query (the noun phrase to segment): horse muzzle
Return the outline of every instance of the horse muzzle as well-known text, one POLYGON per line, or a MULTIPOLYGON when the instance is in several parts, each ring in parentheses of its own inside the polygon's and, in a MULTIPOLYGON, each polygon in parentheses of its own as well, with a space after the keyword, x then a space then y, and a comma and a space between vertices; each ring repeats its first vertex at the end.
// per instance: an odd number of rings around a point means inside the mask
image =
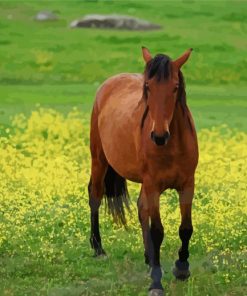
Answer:
POLYGON ((163 136, 157 136, 153 130, 151 133, 151 139, 155 144, 159 146, 166 145, 170 137, 170 133, 167 131, 165 132, 163 136))

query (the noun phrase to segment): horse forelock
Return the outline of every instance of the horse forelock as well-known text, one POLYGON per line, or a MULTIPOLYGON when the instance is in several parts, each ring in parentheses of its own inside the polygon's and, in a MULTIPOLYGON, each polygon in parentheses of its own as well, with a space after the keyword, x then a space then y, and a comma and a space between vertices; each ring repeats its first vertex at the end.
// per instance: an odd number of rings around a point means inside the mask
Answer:
POLYGON ((143 99, 147 99, 148 92, 147 94, 147 88, 145 82, 147 79, 151 79, 154 77, 158 80, 156 81, 168 80, 171 76, 172 70, 171 63, 171 59, 167 55, 161 54, 157 54, 156 56, 147 63, 145 68, 144 75, 143 95, 143 99))
POLYGON ((154 77, 159 81, 163 80, 167 80, 171 75, 171 59, 166 55, 162 54, 158 54, 148 63, 147 63, 145 71, 146 75, 147 78, 150 79, 154 77))

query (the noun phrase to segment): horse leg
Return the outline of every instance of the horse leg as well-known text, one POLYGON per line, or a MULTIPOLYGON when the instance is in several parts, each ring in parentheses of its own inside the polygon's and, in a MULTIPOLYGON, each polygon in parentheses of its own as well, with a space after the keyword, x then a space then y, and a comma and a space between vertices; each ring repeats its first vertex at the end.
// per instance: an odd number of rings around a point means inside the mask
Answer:
POLYGON ((160 292, 156 291, 154 291, 152 295, 156 295, 158 292, 158 295, 163 295, 163 288, 161 283, 162 273, 160 263, 160 247, 164 237, 164 231, 163 226, 161 222, 159 210, 159 208, 155 208, 153 212, 151 214, 151 226, 150 230, 151 238, 153 245, 153 251, 152 266, 151 277, 153 282, 152 283, 150 287, 150 290, 157 290, 155 289, 161 290, 160 292))
POLYGON ((144 253, 145 263, 146 264, 151 266, 149 255, 149 251, 150 252, 153 254, 153 246, 154 245, 150 244, 151 239, 150 235, 149 218, 148 211, 143 208, 143 201, 141 197, 141 193, 142 194, 141 192, 137 202, 138 210, 138 215, 139 221, 141 225, 143 238, 144 249, 144 253), (149 246, 152 249, 152 250, 149 250, 149 246))
POLYGON ((97 159, 92 159, 92 172, 90 181, 88 187, 89 198, 89 202, 91 213, 91 233, 90 240, 91 246, 95 252, 95 257, 98 256, 106 254, 102 247, 100 234, 99 227, 99 209, 103 195, 104 191, 104 178, 106 173, 107 167, 107 163, 101 161, 97 159))
POLYGON ((191 215, 192 202, 194 191, 194 185, 179 192, 179 196, 181 216, 181 224, 179 228, 179 235, 181 242, 182 240, 182 245, 178 252, 179 259, 175 262, 175 266, 173 270, 174 276, 178 279, 183 280, 187 279, 190 275, 188 257, 189 259, 189 242, 193 232, 192 220, 191 215))
POLYGON ((149 289, 150 291, 150 295, 163 295, 163 288, 161 283, 162 273, 160 263, 160 247, 163 240, 164 235, 164 231, 163 226, 161 222, 159 210, 159 198, 160 194, 158 190, 150 183, 144 182, 142 186, 141 193, 138 202, 138 206, 139 218, 141 223, 146 256, 144 257, 149 264, 151 268, 151 275, 152 283, 149 289), (149 217, 151 220, 151 226, 149 229, 149 217))

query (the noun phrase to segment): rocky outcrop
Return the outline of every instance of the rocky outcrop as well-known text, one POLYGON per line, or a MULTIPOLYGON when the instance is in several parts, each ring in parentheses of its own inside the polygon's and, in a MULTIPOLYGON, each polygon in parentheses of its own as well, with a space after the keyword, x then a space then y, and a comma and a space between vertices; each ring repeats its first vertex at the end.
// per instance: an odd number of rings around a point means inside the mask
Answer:
POLYGON ((49 11, 41 11, 39 12, 38 12, 36 16, 34 18, 35 20, 40 21, 51 21, 51 20, 53 21, 58 19, 56 15, 53 12, 49 11))
POLYGON ((161 29, 160 25, 154 24, 144 20, 128 16, 122 15, 118 15, 114 14, 110 15, 103 15, 94 14, 90 15, 86 15, 83 19, 77 20, 72 21, 70 25, 71 28, 101 28, 129 30, 152 30, 161 29))

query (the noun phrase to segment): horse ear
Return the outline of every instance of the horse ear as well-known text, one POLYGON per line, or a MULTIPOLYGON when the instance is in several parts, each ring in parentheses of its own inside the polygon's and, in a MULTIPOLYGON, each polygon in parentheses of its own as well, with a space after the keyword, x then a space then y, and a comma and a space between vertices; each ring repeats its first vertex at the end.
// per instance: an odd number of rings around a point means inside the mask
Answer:
POLYGON ((147 63, 152 59, 151 53, 150 52, 146 47, 142 47, 142 52, 144 61, 147 63))
POLYGON ((177 67, 175 68, 180 69, 188 59, 189 58, 191 53, 193 49, 191 48, 187 50, 184 54, 174 61, 173 60, 173 64, 177 67))

